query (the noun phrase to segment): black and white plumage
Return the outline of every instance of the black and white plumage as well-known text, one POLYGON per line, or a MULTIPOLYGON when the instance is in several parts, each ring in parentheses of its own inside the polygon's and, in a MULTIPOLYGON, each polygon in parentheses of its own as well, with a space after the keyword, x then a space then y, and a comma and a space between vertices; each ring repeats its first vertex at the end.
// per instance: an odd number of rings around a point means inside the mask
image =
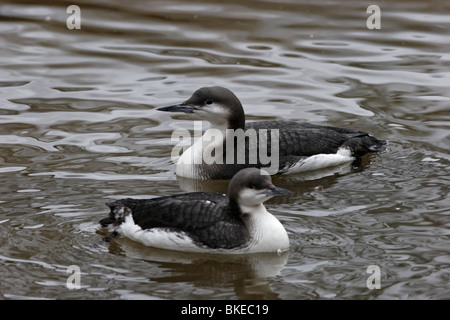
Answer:
POLYGON ((100 224, 104 227, 109 227, 116 234, 120 234, 149 246, 166 249, 197 252, 217 252, 240 253, 269 252, 281 252, 287 250, 289 246, 289 240, 286 232, 280 221, 265 209, 263 202, 274 196, 290 193, 288 190, 276 187, 272 183, 271 177, 263 170, 252 168, 248 168, 240 171, 231 179, 227 195, 216 193, 197 192, 187 193, 150 199, 123 199, 106 204, 111 208, 109 216, 101 220, 100 224))
MULTIPOLYGON (((356 160, 366 154, 383 151, 386 147, 387 141, 377 139, 368 133, 358 130, 289 121, 276 120, 272 121, 261 121, 246 123, 244 111, 238 98, 228 89, 216 86, 200 88, 186 101, 180 104, 157 108, 157 110, 171 112, 181 112, 193 114, 198 118, 210 122, 211 126, 193 145, 180 156, 177 163, 177 175, 188 178, 207 180, 212 179, 229 179, 242 168, 249 167, 261 168, 267 166, 261 162, 259 157, 256 163, 248 160, 249 140, 245 139, 245 162, 240 164, 235 158, 233 162, 226 161, 226 140, 229 129, 234 130, 241 129, 245 132, 254 128, 259 138, 261 129, 267 129, 267 149, 270 157, 271 143, 271 129, 277 129, 279 134, 276 141, 279 145, 276 174, 310 171, 338 165, 356 160), (205 148, 211 147, 210 141, 214 142, 213 147, 223 146, 222 163, 205 163, 202 158, 205 148), (223 141, 214 141, 209 130, 218 130, 223 133, 223 141)), ((242 153, 242 150, 236 150, 237 142, 234 147, 234 154, 242 153)), ((259 155, 259 144, 255 149, 259 155)))

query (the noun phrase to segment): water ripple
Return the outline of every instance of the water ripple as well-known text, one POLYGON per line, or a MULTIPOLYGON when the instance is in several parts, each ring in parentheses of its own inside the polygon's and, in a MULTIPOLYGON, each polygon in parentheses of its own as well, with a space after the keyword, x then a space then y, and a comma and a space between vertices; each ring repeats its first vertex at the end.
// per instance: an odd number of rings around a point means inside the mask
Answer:
POLYGON ((9 299, 419 299, 448 299, 448 187, 450 167, 448 113, 450 71, 448 3, 415 1, 382 3, 382 29, 368 30, 365 3, 329 1, 325 4, 302 1, 275 1, 214 3, 202 1, 160 1, 150 5, 145 1, 95 3, 81 0, 82 30, 67 30, 66 2, 19 3, 9 0, 0 6, 0 66, 0 203, 0 260, 8 267, 2 270, 2 297, 9 299), (242 102, 249 121, 268 119, 298 120, 364 130, 389 141, 388 152, 366 158, 361 169, 348 168, 335 175, 309 175, 274 178, 275 183, 294 191, 290 197, 269 201, 266 206, 284 223, 291 239, 291 250, 282 262, 270 257, 209 257, 162 252, 122 239, 93 247, 103 236, 96 223, 108 212, 105 202, 125 197, 145 198, 177 193, 189 188, 225 192, 227 181, 199 184, 176 178, 170 156, 173 145, 169 135, 176 128, 192 129, 192 119, 156 111, 156 107, 185 101, 194 90, 207 85, 221 85, 232 89, 242 102), (83 290, 67 290, 67 266, 75 263, 81 265, 83 290), (381 268, 381 290, 367 289, 367 266, 376 264, 381 268))

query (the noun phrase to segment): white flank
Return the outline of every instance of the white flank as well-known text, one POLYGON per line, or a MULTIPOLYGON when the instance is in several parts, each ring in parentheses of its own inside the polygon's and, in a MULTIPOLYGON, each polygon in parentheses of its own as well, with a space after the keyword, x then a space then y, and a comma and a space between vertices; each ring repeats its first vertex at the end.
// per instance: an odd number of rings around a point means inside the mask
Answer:
POLYGON ((311 171, 322 169, 324 168, 338 166, 356 159, 351 155, 351 151, 347 148, 342 147, 338 149, 337 154, 319 154, 311 156, 307 158, 296 163, 290 167, 288 169, 285 173, 295 173, 311 171))
POLYGON ((196 251, 200 252, 205 250, 201 247, 197 246, 187 234, 183 232, 172 232, 162 228, 155 228, 144 230, 139 226, 135 224, 131 215, 127 215, 125 222, 121 224, 118 230, 120 234, 148 246, 165 249, 187 251, 196 251))

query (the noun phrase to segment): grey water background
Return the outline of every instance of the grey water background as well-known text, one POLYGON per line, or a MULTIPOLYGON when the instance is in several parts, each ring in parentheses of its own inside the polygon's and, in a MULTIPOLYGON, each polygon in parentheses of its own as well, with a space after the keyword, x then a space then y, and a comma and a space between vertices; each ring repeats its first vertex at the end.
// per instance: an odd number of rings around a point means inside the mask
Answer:
POLYGON ((201 1, 81 1, 0 1, 0 299, 449 299, 449 215, 450 7, 449 1, 201 1), (290 238, 290 251, 284 255, 253 255, 233 256, 201 255, 152 249, 119 237, 107 244, 100 241, 106 234, 95 224, 109 211, 104 202, 125 197, 153 197, 199 189, 224 192, 227 180, 199 185, 176 178, 170 156, 174 143, 169 137, 176 128, 193 129, 192 121, 182 116, 155 111, 156 107, 185 101, 196 88, 217 84, 233 90, 242 102, 249 120, 278 119, 302 121, 360 129, 390 141, 388 151, 364 159, 363 167, 335 174, 276 176, 273 183, 293 191, 292 195, 268 201, 266 206, 285 226, 290 238), (66 28, 67 7, 73 3, 81 7, 81 30, 66 28), (368 30, 366 8, 374 3, 381 8, 381 30, 368 30), (367 288, 368 266, 377 265, 381 270, 380 289, 367 288), (80 267, 81 289, 68 289, 67 283, 71 264, 80 267))

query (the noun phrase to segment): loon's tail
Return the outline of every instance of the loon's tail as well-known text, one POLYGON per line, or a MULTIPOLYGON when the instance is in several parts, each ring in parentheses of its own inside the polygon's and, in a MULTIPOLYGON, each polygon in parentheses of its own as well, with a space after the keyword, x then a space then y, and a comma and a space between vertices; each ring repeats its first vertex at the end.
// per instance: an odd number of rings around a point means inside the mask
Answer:
POLYGON ((106 203, 106 204, 110 209, 110 211, 109 216, 99 221, 102 227, 107 228, 105 227, 111 226, 114 228, 118 226, 125 221, 125 218, 127 215, 132 213, 132 208, 131 208, 125 203, 127 199, 123 199, 125 200, 120 200, 112 202, 106 203))

